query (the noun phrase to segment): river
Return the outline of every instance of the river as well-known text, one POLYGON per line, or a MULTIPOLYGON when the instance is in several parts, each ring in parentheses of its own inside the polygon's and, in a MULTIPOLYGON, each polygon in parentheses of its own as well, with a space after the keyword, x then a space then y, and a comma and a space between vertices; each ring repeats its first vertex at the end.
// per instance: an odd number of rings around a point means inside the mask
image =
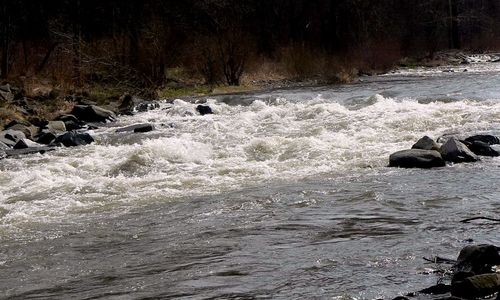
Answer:
POLYGON ((428 170, 387 169, 389 154, 407 148, 425 134, 435 138, 447 133, 466 135, 480 133, 500 134, 500 65, 491 62, 453 67, 454 73, 445 68, 404 70, 381 76, 365 77, 353 84, 276 90, 249 94, 221 96, 207 99, 215 114, 200 116, 195 111, 196 104, 184 99, 161 103, 160 109, 121 118, 92 132, 97 142, 92 145, 0 161, 0 299, 359 299, 392 298, 398 295, 422 289, 439 282, 440 275, 432 273, 438 266, 426 263, 423 257, 441 256, 455 258, 462 247, 472 243, 500 244, 497 226, 459 223, 461 219, 479 215, 493 217, 500 212, 500 158, 485 158, 479 163, 454 165, 428 170), (156 131, 142 134, 115 133, 116 128, 142 122, 154 123, 156 131))

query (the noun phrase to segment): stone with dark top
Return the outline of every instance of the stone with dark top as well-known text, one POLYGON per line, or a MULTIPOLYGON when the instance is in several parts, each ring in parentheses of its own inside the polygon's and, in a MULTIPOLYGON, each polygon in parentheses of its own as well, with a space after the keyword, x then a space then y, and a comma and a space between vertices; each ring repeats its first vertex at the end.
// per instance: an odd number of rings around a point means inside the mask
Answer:
POLYGON ((20 139, 13 147, 13 149, 23 149, 35 147, 41 147, 44 145, 39 144, 28 139, 20 139))
POLYGON ((445 162, 438 151, 433 150, 413 149, 405 150, 399 151, 390 155, 389 162, 389 167, 414 168, 427 168, 442 167, 446 165, 445 162))
POLYGON ((470 150, 469 151, 468 147, 457 139, 453 137, 447 140, 445 144, 443 144, 440 150, 443 160, 455 163, 474 162, 479 161, 479 157, 470 150))
POLYGON ((130 94, 126 93, 120 97, 120 104, 118 108, 118 113, 122 115, 132 115, 133 113, 134 108, 135 104, 134 103, 133 98, 130 94))
MULTIPOLYGON (((477 275, 491 272, 491 268, 495 265, 499 265, 500 261, 499 248, 493 245, 482 244, 480 245, 472 245, 464 247, 461 251, 453 268, 455 274, 462 272, 469 273, 473 275, 477 275)), ((459 279, 454 276, 452 281, 459 279)))
POLYGON ((208 114, 213 114, 213 112, 211 108, 209 106, 205 105, 198 105, 196 108, 196 109, 202 116, 208 114))
POLYGON ((150 101, 151 102, 142 102, 138 104, 135 108, 138 112, 145 112, 151 110, 157 109, 161 106, 158 103, 150 101))
POLYGON ((412 149, 432 150, 440 151, 439 150, 439 146, 434 140, 427 136, 425 136, 416 142, 412 147, 412 149))
POLYGON ((154 130, 154 126, 151 124, 137 124, 133 125, 117 129, 116 131, 117 133, 126 132, 130 132, 139 133, 148 132, 154 130))
POLYGON ((94 140, 88 133, 81 133, 74 131, 70 131, 58 137, 54 140, 53 144, 61 144, 67 147, 81 146, 84 145, 90 144, 95 141, 94 140))
POLYGON ((488 143, 477 140, 471 142, 465 141, 462 142, 475 154, 481 156, 485 156, 496 157, 500 156, 500 152, 499 152, 491 147, 488 143))
POLYGON ((71 113, 77 118, 82 121, 89 122, 102 122, 102 123, 115 121, 116 117, 115 113, 109 110, 100 107, 95 105, 76 105, 73 109, 71 113))
POLYGON ((11 148, 12 147, 20 140, 26 138, 26 136, 23 132, 9 129, 0 132, 0 142, 1 142, 11 148))
POLYGON ((489 145, 493 145, 500 144, 500 140, 498 137, 491 135, 475 135, 465 139, 465 141, 472 143, 472 142, 477 141, 483 142, 488 144, 489 145))

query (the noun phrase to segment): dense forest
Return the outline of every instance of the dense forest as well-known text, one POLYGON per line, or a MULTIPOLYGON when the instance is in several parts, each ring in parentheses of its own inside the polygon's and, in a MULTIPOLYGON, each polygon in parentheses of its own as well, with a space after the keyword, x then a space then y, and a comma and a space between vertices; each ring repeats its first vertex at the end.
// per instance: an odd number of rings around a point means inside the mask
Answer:
POLYGON ((466 49, 472 51, 496 50, 500 45, 500 2, 493 0, 273 0, 266 1, 232 0, 132 0, 128 1, 108 0, 0 0, 0 37, 1 77, 5 79, 40 77, 75 86, 93 82, 151 87, 162 86, 177 75, 172 70, 185 73, 187 78, 196 78, 207 84, 239 85, 244 73, 264 71, 259 69, 278 69, 292 78, 335 75, 342 69, 370 70, 387 68, 403 57, 424 57, 444 49, 466 49))

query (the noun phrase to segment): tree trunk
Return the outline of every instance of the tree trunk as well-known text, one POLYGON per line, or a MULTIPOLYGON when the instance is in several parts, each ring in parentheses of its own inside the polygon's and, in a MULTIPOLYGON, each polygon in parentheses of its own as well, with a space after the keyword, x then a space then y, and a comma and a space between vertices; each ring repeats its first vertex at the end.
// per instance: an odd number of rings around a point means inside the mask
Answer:
POLYGON ((2 51, 0 66, 0 77, 4 79, 7 78, 9 71, 10 42, 11 29, 10 18, 9 13, 7 7, 7 1, 1 1, 1 12, 0 16, 3 20, 0 20, 2 28, 0 29, 1 37, 1 53, 2 51))

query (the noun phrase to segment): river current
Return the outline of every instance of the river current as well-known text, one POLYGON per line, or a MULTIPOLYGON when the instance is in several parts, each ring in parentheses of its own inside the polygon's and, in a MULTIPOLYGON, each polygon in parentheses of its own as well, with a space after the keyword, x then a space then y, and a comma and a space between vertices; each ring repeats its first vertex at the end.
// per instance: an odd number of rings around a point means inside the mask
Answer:
POLYGON ((215 114, 199 116, 194 99, 178 99, 172 102, 162 101, 159 109, 125 117, 92 131, 97 143, 84 147, 60 149, 54 152, 0 160, 0 299, 391 299, 398 295, 426 288, 440 280, 436 265, 427 263, 422 257, 441 256, 455 258, 462 247, 472 243, 492 243, 500 246, 499 226, 459 223, 461 219, 476 216, 496 217, 500 210, 500 158, 484 158, 480 163, 455 165, 429 170, 388 169, 388 157, 393 152, 408 148, 425 134, 437 139, 442 134, 470 135, 479 133, 500 134, 500 66, 490 62, 451 68, 406 70, 381 76, 365 77, 354 84, 277 90, 265 92, 197 99, 211 106, 215 114), (140 134, 116 133, 116 128, 144 122, 155 124, 156 131, 140 134))

